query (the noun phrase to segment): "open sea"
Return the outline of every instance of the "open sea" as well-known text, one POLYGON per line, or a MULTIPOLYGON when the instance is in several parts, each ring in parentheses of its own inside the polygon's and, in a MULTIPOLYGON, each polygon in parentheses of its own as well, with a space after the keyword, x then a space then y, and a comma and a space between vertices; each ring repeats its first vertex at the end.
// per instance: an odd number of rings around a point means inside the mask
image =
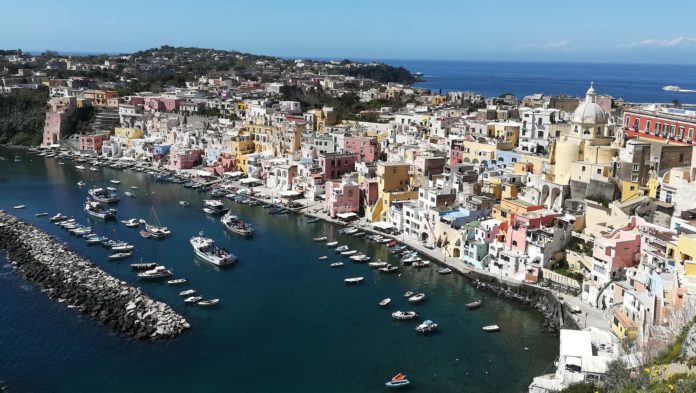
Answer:
POLYGON ((157 183, 147 174, 103 168, 98 172, 76 170, 74 162, 29 155, 22 151, 0 148, 0 187, 0 207, 62 240, 111 274, 143 289, 149 295, 167 303, 187 318, 193 327, 175 340, 154 343, 138 341, 117 334, 72 309, 49 298, 19 276, 0 256, 0 378, 15 392, 385 392, 384 382, 400 371, 412 380, 411 392, 524 392, 534 376, 551 371, 558 349, 558 338, 540 332, 541 316, 519 305, 475 290, 460 275, 438 275, 435 266, 418 271, 408 267, 399 275, 380 275, 366 265, 348 262, 340 270, 327 265, 341 258, 323 244, 311 241, 322 234, 374 257, 395 262, 387 247, 338 233, 339 227, 326 223, 307 224, 303 215, 269 216, 263 208, 224 202, 238 215, 256 225, 256 236, 250 240, 227 234, 218 220, 206 216, 201 209, 204 195, 178 185, 157 183), (164 241, 147 240, 120 223, 90 220, 81 209, 89 185, 107 186, 110 179, 121 180, 120 189, 133 191, 138 198, 124 197, 118 205, 118 219, 148 218, 154 206, 160 221, 174 232, 164 241), (111 263, 104 248, 90 245, 34 214, 41 211, 66 214, 91 225, 96 233, 136 245, 133 258, 111 263), (232 268, 220 270, 195 260, 188 239, 201 230, 237 255, 240 261, 232 268), (142 261, 156 261, 172 269, 177 277, 189 278, 188 285, 172 287, 162 283, 140 282, 128 264, 142 261), (440 331, 427 337, 415 333, 416 321, 392 321, 391 311, 412 309, 440 324, 440 331), (185 288, 194 288, 207 298, 221 298, 220 306, 209 309, 186 305, 177 293, 185 288), (411 306, 402 296, 407 290, 425 291, 427 302, 411 306), (357 287, 344 285, 344 277, 365 276, 365 282, 357 287), (474 312, 465 308, 464 303, 481 298, 485 305, 474 312), (501 325, 501 333, 486 334, 480 327, 490 324, 501 325), (392 304, 384 310, 376 304, 385 297, 392 297, 392 304), (178 200, 191 201, 191 208, 180 207, 178 200), (75 185, 81 179, 88 183, 84 189, 75 185), (20 203, 28 206, 22 210, 11 209, 20 203), (16 153, 23 159, 19 163, 11 159, 16 153), (330 255, 327 261, 318 261, 320 255, 330 255))
POLYGON ((679 86, 683 89, 696 90, 696 65, 622 64, 598 63, 507 62, 501 61, 453 61, 431 60, 384 60, 386 64, 404 67, 412 72, 422 72, 426 81, 415 85, 438 92, 459 91, 473 91, 486 96, 495 96, 510 92, 520 99, 527 95, 538 93, 549 95, 566 94, 583 98, 592 80, 595 84, 595 88, 598 94, 606 94, 632 102, 642 103, 655 102, 671 102, 676 99, 683 103, 696 104, 696 93, 664 91, 663 87, 669 85, 679 86))

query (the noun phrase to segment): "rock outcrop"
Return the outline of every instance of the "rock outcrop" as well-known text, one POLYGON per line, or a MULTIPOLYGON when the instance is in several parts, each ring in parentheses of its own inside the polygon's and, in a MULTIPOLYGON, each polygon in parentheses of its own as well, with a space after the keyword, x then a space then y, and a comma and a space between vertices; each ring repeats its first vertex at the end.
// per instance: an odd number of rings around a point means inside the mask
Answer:
POLYGON ((49 235, 30 224, 25 223, 6 213, 0 211, 0 249, 6 251, 13 267, 29 281, 41 288, 46 295, 82 312, 102 324, 108 326, 118 332, 135 338, 152 340, 176 337, 191 326, 185 319, 164 303, 151 299, 140 290, 108 274, 91 262, 81 257, 49 235))

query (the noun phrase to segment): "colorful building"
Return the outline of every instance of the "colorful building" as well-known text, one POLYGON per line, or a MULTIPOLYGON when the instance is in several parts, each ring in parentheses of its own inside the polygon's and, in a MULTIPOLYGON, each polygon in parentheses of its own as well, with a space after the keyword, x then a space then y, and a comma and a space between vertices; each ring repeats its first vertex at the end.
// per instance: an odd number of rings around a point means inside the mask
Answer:
POLYGON ((358 213, 360 209, 360 189, 358 184, 349 180, 344 179, 342 180, 328 180, 325 185, 326 206, 328 214, 333 217, 341 213, 358 213))

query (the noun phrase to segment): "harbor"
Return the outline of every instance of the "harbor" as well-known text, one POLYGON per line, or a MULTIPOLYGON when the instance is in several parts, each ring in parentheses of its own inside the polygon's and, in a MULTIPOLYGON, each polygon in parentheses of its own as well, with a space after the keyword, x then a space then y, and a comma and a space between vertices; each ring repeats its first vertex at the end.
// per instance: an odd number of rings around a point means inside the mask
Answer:
POLYGON ((43 330, 42 339, 61 341, 55 348, 34 349, 36 337, 24 335, 10 346, 20 357, 0 363, 0 370, 15 369, 12 386, 27 386, 30 391, 45 390, 63 369, 80 370, 72 381, 61 381, 63 391, 94 389, 112 391, 143 391, 154 386, 202 390, 209 386, 271 392, 292 385, 291 391, 331 390, 337 378, 349 371, 356 377, 343 383, 342 391, 382 391, 390 377, 402 371, 411 380, 410 391, 458 392, 468 387, 482 391, 519 391, 554 362, 558 338, 539 332, 543 319, 535 312, 475 288, 459 274, 440 274, 436 264, 419 269, 404 266, 387 245, 339 232, 343 227, 326 221, 308 223, 308 218, 299 214, 269 214, 269 210, 220 198, 231 213, 254 226, 253 238, 228 231, 217 216, 203 213, 204 202, 211 194, 156 180, 155 175, 133 170, 104 167, 98 172, 75 169, 76 161, 59 165, 57 159, 4 150, 2 155, 22 154, 22 162, 3 161, 2 209, 26 205, 12 213, 65 242, 107 272, 170 305, 190 322, 192 329, 172 342, 151 345, 122 339, 90 321, 73 317, 64 305, 48 300, 3 263, 0 296, 17 298, 17 304, 2 304, 3 321, 26 321, 8 329, 43 330), (91 227, 96 234, 134 245, 133 256, 122 261, 108 261, 109 251, 93 246, 50 223, 49 218, 59 212, 91 227), (83 211, 88 189, 116 185, 117 193, 132 192, 136 198, 120 198, 116 220, 99 220, 83 211), (237 257, 235 264, 219 267, 196 258, 189 240, 201 231, 237 257), (130 266, 139 262, 162 264, 187 282, 175 286, 140 280, 130 266), (149 219, 153 207, 162 226, 172 231, 167 238, 157 241, 140 237, 138 231, 119 222, 131 218, 149 219), (338 254, 326 244, 334 241, 368 257, 400 267, 396 274, 381 274, 377 269, 338 254), (211 299, 221 300, 213 309, 186 304, 180 293, 191 288, 211 299), (397 310, 418 312, 419 319, 412 321, 391 319, 397 310), (260 378, 260 372, 269 365, 283 365, 272 379, 260 378), (182 366, 188 364, 175 378, 163 380, 154 376, 182 366), (402 295, 409 291, 426 294, 425 301, 412 303, 402 295), (426 335, 415 330, 426 321, 434 321, 438 327, 426 335), (490 335, 481 327, 498 324, 501 332, 490 335), (465 304, 482 299, 482 308, 471 310, 465 304), (360 284, 346 285, 345 278, 364 277, 360 284), (59 359, 67 359, 65 366, 45 367, 59 359), (139 361, 152 365, 146 372, 138 366, 139 361), (330 348, 341 356, 329 356, 325 351, 330 348), (30 370, 29 364, 39 365, 41 372, 30 370), (377 303, 391 297, 390 303, 382 307, 377 303), (331 268, 330 263, 343 262, 340 268, 331 268), (41 318, 31 316, 40 308, 41 318), (79 338, 67 333, 80 331, 79 338), (107 359, 108 367, 97 367, 107 359), (49 192, 51 199, 38 197, 49 192), (34 214, 46 211, 49 217, 34 214), (30 302, 35 308, 22 307, 30 302))

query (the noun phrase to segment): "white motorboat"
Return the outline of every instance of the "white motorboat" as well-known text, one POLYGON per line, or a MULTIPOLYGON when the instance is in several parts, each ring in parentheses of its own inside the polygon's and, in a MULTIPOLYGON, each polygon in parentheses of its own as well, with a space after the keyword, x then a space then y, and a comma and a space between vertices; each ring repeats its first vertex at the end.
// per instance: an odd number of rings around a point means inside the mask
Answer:
POLYGON ((335 268, 344 266, 344 263, 342 262, 335 262, 333 263, 332 263, 328 266, 335 268))
POLYGON ((186 201, 182 201, 184 200, 180 201, 179 202, 179 203, 181 206, 186 207, 190 206, 190 203, 186 201))
POLYGON ((127 197, 135 198, 135 194, 131 192, 126 191, 125 193, 124 191, 124 195, 129 196, 127 197))
POLYGON ((212 239, 204 237, 203 232, 199 232, 199 236, 191 237, 190 242, 194 250, 196 256, 205 261, 218 266, 230 265, 236 261, 236 257, 231 253, 223 249, 217 247, 212 239))
POLYGON ((26 208, 26 205, 17 205, 12 208, 16 209, 22 209, 26 208))
POLYGON ((187 303, 196 303, 204 299, 203 298, 202 296, 192 296, 187 298, 184 301, 187 303))
POLYGON ((229 211, 220 200, 204 200, 204 205, 203 210, 206 214, 215 215, 223 215, 229 211))
POLYGON ((420 324, 416 327, 416 331, 422 333, 429 333, 437 329, 438 328, 438 324, 430 320, 427 320, 420 324))
POLYGON ((63 221, 68 219, 68 217, 59 213, 55 214, 57 215, 52 216, 49 220, 50 221, 56 223, 63 221))
POLYGON ((393 319, 402 320, 408 320, 418 318, 418 314, 414 311, 396 311, 392 313, 392 317, 393 319))
POLYGON ((152 279, 150 280, 166 278, 170 277, 174 274, 164 266, 157 266, 154 268, 137 274, 138 277, 142 279, 152 279))
POLYGON ((132 256, 132 252, 118 252, 120 253, 116 253, 109 255, 109 259, 113 260, 124 259, 129 257, 132 256))
POLYGON ((128 227, 133 228, 140 226, 141 223, 139 219, 133 218, 132 219, 124 220, 121 221, 122 223, 128 227))
POLYGON ((426 267, 430 265, 430 262, 426 260, 419 260, 414 262, 413 262, 412 266, 416 268, 421 268, 426 267))
POLYGON ((369 262, 371 258, 369 256, 362 254, 358 254, 356 255, 349 256, 351 257, 349 258, 355 262, 369 262))
POLYGON ((134 190, 137 190, 139 188, 136 186, 131 186, 130 188, 134 190))
POLYGON ((426 297, 425 293, 419 293, 412 296, 408 297, 408 301, 411 303, 418 303, 423 301, 426 297))
POLYGON ((334 250, 337 252, 341 252, 349 250, 349 247, 347 245, 343 245, 338 247, 334 250))
POLYGON ((39 212, 41 213, 36 213, 35 216, 38 217, 44 217, 48 215, 48 213, 46 212, 39 212))
POLYGON ((397 271, 398 269, 398 267, 394 265, 389 264, 389 265, 379 268, 378 269, 379 272, 382 273, 393 273, 397 271))
POLYGON ((344 256, 349 256, 354 254, 357 253, 357 250, 347 250, 349 251, 345 251, 341 252, 341 255, 344 256))
POLYGON ((84 210, 90 215, 97 218, 106 220, 110 219, 114 219, 116 214, 116 210, 114 209, 107 208, 105 204, 101 202, 88 200, 85 203, 84 210))
POLYGON ((134 248, 134 246, 127 243, 122 242, 111 246, 111 250, 117 252, 123 252, 132 251, 134 248))
POLYGON ((75 166, 76 169, 81 170, 85 170, 86 168, 87 167, 80 165, 75 166))
POLYGON ((438 270, 437 272, 440 274, 448 274, 452 273, 452 269, 447 267, 439 269, 438 270))
POLYGON ((414 262, 422 260, 421 259, 421 258, 417 256, 410 256, 403 259, 402 258, 402 263, 405 265, 413 264, 414 262))
POLYGON ((344 282, 347 284, 359 284, 363 282, 364 281, 364 277, 352 277, 344 279, 344 282))
POLYGON ((318 260, 324 260, 328 259, 328 256, 322 256, 318 257, 318 260))
POLYGON ((83 181, 78 181, 77 184, 79 187, 82 187, 86 185, 87 184, 83 181))
POLYGON ((110 183, 115 184, 117 185, 121 183, 119 180, 110 180, 110 183))
POLYGON ((220 300, 221 299, 215 299, 201 300, 196 303, 200 306, 208 307, 213 306, 218 304, 220 300))
POLYGON ((317 237, 312 239, 316 242, 322 242, 327 240, 327 237, 325 236, 321 236, 323 237, 317 237))
POLYGON ((98 188, 91 188, 88 192, 89 197, 97 202, 106 203, 115 203, 119 201, 119 199, 117 195, 107 189, 96 187, 98 188))
POLYGON ((369 262, 368 265, 369 267, 374 268, 379 268, 386 267, 388 264, 389 263, 379 260, 375 262, 369 262))
POLYGON ((89 170, 92 171, 97 172, 99 169, 95 167, 90 167, 89 170))
POLYGON ((193 289, 189 289, 187 290, 182 291, 178 294, 181 296, 188 297, 194 295, 196 292, 197 291, 193 289))
POLYGON ((379 302, 379 306, 383 306, 382 307, 386 306, 391 303, 391 298, 385 298, 379 302))
POLYGON ((405 298, 408 298, 414 295, 414 292, 409 290, 410 291, 405 292, 404 295, 405 298))
POLYGON ((326 245, 328 247, 333 247, 338 245, 338 241, 330 241, 332 242, 327 242, 326 245))
POLYGON ((500 327, 497 325, 489 325, 482 327, 482 330, 489 332, 495 332, 500 330, 500 327))
POLYGON ((163 239, 170 235, 171 231, 165 226, 162 226, 154 209, 152 206, 151 213, 151 221, 156 224, 151 224, 143 220, 139 221, 145 225, 144 233, 146 235, 142 237, 157 239, 163 239))
POLYGON ((150 270, 158 266, 157 263, 152 262, 148 262, 142 263, 143 262, 139 263, 134 263, 130 265, 131 269, 138 271, 150 270))
POLYGON ((349 228, 345 229, 344 234, 348 235, 352 235, 358 232, 359 230, 358 228, 352 227, 353 228, 349 228))
POLYGON ((250 237, 254 235, 254 227, 250 224, 242 220, 238 217, 228 212, 220 220, 225 228, 229 231, 236 234, 247 237, 250 237))

